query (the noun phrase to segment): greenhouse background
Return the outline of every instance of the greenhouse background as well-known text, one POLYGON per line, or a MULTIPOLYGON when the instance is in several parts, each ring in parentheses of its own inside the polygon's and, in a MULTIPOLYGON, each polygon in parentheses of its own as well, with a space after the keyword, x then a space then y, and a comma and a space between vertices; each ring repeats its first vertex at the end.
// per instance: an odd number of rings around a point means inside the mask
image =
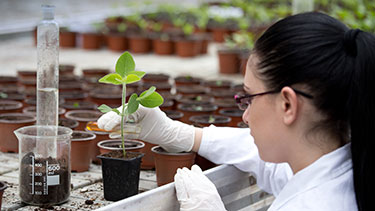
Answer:
MULTIPOLYGON (((86 131, 102 114, 96 108, 106 102, 112 106, 121 106, 121 88, 101 84, 97 81, 106 74, 115 72, 116 60, 127 50, 133 55, 136 64, 135 70, 146 72, 150 76, 128 88, 138 94, 154 85, 165 101, 161 108, 170 117, 202 128, 205 124, 191 121, 191 112, 182 109, 181 104, 196 104, 201 111, 206 103, 215 108, 209 115, 230 117, 224 126, 239 127, 247 127, 242 121, 243 111, 238 110, 232 97, 243 90, 243 77, 245 73, 247 61, 257 38, 271 25, 284 17, 303 12, 316 11, 328 14, 340 20, 349 27, 375 33, 375 1, 369 0, 204 0, 181 1, 177 0, 106 0, 83 0, 79 1, 67 0, 0 0, 0 104, 0 115, 10 112, 26 115, 36 116, 37 56, 37 26, 42 19, 42 4, 54 5, 55 20, 59 26, 59 96, 61 112, 59 118, 77 122, 72 131, 86 131), (75 110, 81 110, 80 105, 95 115, 84 120, 71 117, 70 113, 75 110), (8 105, 16 107, 8 109, 8 105)), ((7 186, 2 199, 1 210, 41 210, 45 209, 72 210, 114 209, 124 205, 114 203, 104 197, 101 166, 96 157, 100 151, 96 144, 106 139, 113 139, 107 134, 98 133, 85 147, 93 151, 86 160, 72 163, 70 200, 62 205, 42 207, 23 204, 19 196, 19 186, 20 163, 18 151, 18 143, 13 131, 23 126, 35 124, 35 118, 26 124, 13 126, 10 130, 1 128, 7 124, 0 119, 0 132, 5 138, 0 138, 0 182, 4 182, 7 186), (85 165, 77 167, 77 163, 85 165)), ((269 207, 274 198, 257 187, 254 177, 231 168, 219 167, 197 155, 191 162, 206 165, 207 175, 221 188, 220 193, 225 195, 229 210, 252 210, 263 211, 269 207), (228 193, 227 189, 235 190, 243 198, 236 198, 228 193), (233 179, 244 179, 247 183, 236 183, 233 179), (227 172, 234 172, 235 177, 228 177, 227 172), (218 174, 226 179, 226 183, 218 178, 218 174)), ((174 186, 165 184, 174 181, 161 182, 157 172, 151 150, 154 146, 146 143, 141 152, 146 154, 140 172, 138 198, 127 198, 126 205, 136 207, 137 203, 153 199, 162 201, 165 195, 171 197, 162 205, 176 211, 177 202, 175 198, 174 186)), ((78 158, 84 157, 82 148, 78 149, 78 158)), ((210 117, 206 123, 213 123, 210 117)))

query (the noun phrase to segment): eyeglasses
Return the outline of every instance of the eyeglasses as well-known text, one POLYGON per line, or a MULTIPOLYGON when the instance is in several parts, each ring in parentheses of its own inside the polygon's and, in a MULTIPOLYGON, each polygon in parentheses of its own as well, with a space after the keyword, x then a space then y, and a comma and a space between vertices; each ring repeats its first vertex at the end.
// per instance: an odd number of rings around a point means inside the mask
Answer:
MULTIPOLYGON (((275 91, 270 91, 254 94, 251 95, 247 94, 238 94, 234 96, 236 102, 240 110, 246 110, 250 104, 251 104, 254 97, 269 94, 274 94, 280 92, 279 90, 275 91)), ((292 88, 296 93, 301 95, 312 100, 313 96, 305 93, 296 89, 292 88)))

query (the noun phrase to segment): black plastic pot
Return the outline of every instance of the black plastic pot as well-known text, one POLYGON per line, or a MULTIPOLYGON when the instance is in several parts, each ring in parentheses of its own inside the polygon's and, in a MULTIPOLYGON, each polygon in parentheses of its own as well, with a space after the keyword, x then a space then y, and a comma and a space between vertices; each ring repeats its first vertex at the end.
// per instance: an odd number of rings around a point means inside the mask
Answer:
POLYGON ((97 157, 101 159, 102 165, 102 172, 104 191, 104 198, 109 201, 116 201, 138 194, 139 180, 140 172, 141 160, 144 155, 143 153, 133 152, 127 152, 127 158, 126 160, 122 158, 122 151, 114 151, 109 153, 97 156, 97 157))

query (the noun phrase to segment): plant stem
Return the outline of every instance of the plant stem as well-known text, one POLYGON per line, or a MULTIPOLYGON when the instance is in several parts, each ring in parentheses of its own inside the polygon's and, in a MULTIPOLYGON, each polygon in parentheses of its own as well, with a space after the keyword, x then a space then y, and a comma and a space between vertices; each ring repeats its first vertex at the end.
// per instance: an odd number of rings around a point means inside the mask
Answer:
POLYGON ((121 120, 121 137, 122 141, 123 155, 125 159, 126 157, 125 145, 124 128, 124 123, 125 113, 126 97, 126 84, 124 83, 123 82, 122 99, 122 103, 121 120))

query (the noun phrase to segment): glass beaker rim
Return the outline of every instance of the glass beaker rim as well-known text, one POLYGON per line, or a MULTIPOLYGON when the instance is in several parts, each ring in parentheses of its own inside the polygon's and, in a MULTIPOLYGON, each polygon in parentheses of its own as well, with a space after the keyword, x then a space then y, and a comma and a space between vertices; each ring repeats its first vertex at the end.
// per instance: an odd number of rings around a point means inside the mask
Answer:
POLYGON ((40 125, 39 125, 30 125, 32 126, 27 126, 19 128, 13 132, 16 134, 18 134, 24 137, 36 138, 41 137, 47 138, 50 137, 58 137, 71 136, 73 132, 73 130, 67 127, 61 126, 40 125), (56 136, 52 135, 40 135, 28 134, 25 132, 31 129, 32 128, 56 128, 58 129, 58 133, 56 136), (59 133, 60 132, 62 133, 59 133))

